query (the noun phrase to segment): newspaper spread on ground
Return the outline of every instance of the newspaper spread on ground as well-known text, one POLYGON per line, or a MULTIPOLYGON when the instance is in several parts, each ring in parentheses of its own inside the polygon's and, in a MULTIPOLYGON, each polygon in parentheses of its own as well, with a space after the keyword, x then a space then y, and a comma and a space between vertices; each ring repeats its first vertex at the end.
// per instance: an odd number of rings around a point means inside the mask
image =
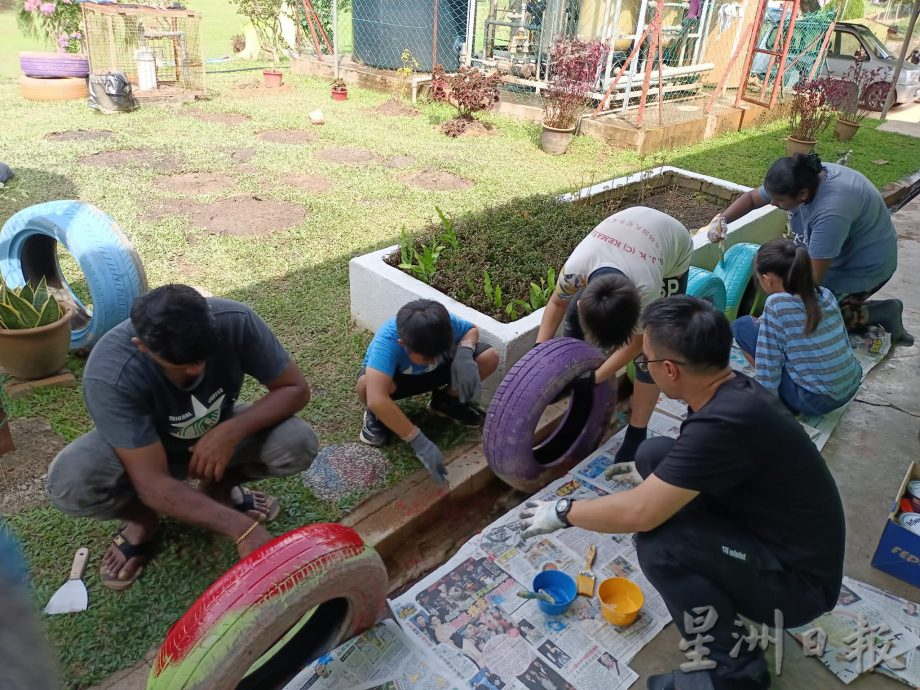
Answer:
POLYGON ((873 669, 897 679, 912 687, 920 687, 920 611, 917 604, 849 577, 844 578, 837 606, 808 625, 789 630, 810 655, 817 656, 840 681, 847 684, 873 669), (885 659, 895 660, 885 664, 885 659))
POLYGON ((311 663, 289 682, 282 690, 459 690, 464 687, 438 659, 413 642, 392 619, 387 619, 311 663))

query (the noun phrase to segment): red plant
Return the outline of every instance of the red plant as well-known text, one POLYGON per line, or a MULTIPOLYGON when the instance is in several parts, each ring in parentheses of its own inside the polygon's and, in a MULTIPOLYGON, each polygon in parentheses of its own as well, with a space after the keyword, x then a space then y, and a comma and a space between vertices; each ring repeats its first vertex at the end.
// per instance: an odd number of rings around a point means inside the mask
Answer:
POLYGON ((575 126, 578 117, 585 106, 587 96, 594 87, 597 82, 600 69, 606 56, 607 47, 599 41, 583 41, 577 38, 560 38, 554 43, 550 58, 550 75, 547 86, 541 93, 544 112, 543 123, 547 126, 559 129, 569 129, 575 126))
POLYGON ((790 136, 801 141, 816 141, 819 133, 825 129, 832 119, 834 111, 828 104, 820 81, 800 80, 793 88, 793 97, 789 111, 790 129, 790 136))
POLYGON ((498 73, 485 73, 476 68, 461 66, 454 75, 447 75, 442 65, 436 65, 432 73, 430 95, 433 100, 450 104, 457 110, 457 117, 467 120, 473 119, 475 113, 491 108, 499 99, 499 87, 502 81, 498 73))
POLYGON ((890 87, 890 67, 881 67, 871 70, 863 70, 862 61, 854 61, 842 78, 825 77, 817 80, 829 106, 841 120, 858 125, 878 104, 866 101, 869 87, 878 84, 884 84, 880 93, 874 95, 884 100, 890 87))

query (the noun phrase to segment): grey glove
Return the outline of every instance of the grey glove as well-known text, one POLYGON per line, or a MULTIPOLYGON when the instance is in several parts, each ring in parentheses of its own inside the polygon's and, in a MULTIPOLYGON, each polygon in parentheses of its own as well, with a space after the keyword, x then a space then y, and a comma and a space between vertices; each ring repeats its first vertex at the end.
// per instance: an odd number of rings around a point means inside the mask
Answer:
POLYGON ((457 392, 459 401, 464 404, 470 403, 477 399, 481 392, 481 382, 478 367, 473 358, 473 349, 460 345, 457 349, 451 365, 451 388, 457 392))
POLYGON ((410 445, 418 458, 432 475, 437 483, 441 484, 447 482, 447 474, 442 451, 420 430, 416 437, 409 441, 410 445))

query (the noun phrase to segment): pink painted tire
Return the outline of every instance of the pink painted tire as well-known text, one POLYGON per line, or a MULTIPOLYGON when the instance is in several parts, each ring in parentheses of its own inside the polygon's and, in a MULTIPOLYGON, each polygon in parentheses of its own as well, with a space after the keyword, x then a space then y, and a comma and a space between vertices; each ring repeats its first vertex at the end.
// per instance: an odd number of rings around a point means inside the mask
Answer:
POLYGON ((19 57, 21 71, 25 76, 38 78, 55 77, 71 77, 84 78, 89 75, 89 64, 86 56, 79 54, 40 52, 20 52, 19 57))
POLYGON ((384 615, 388 581, 386 570, 377 552, 364 544, 357 532, 340 524, 322 523, 299 528, 275 539, 243 559, 211 585, 169 631, 152 667, 147 690, 251 690, 282 687, 305 665, 376 623, 384 615))
POLYGON ((551 434, 535 445, 534 438, 540 419, 548 406, 581 374, 595 370, 606 360, 603 353, 588 343, 572 338, 563 337, 550 339, 530 350, 509 370, 500 384, 488 410, 483 432, 483 450, 491 469, 503 481, 522 492, 533 493, 565 473, 597 448, 610 421, 615 404, 615 393, 611 385, 597 385, 593 390, 576 392, 570 396, 567 412, 551 434))

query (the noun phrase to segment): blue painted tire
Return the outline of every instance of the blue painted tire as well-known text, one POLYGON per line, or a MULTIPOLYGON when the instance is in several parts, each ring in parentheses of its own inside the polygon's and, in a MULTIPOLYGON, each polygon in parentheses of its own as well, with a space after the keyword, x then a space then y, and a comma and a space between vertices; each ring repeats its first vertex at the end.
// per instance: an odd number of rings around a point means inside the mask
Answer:
POLYGON ((86 350, 94 344, 109 330, 129 317, 132 304, 136 298, 147 291, 146 276, 140 258, 118 224, 110 217, 92 205, 72 200, 61 200, 34 205, 16 213, 0 229, 0 274, 9 287, 19 287, 28 282, 36 283, 44 276, 50 287, 59 289, 58 298, 70 299, 76 311, 72 323, 71 350, 86 350), (91 312, 72 291, 61 271, 57 258, 58 241, 72 254, 84 274, 92 299, 91 312))
POLYGON ((723 258, 716 267, 713 273, 723 281, 726 291, 726 306, 725 313, 731 321, 750 312, 754 304, 760 286, 754 275, 754 260, 760 245, 748 243, 740 243, 734 245, 727 250, 723 258))
POLYGON ((689 270, 687 294, 710 302, 718 311, 725 312, 726 308, 726 288, 722 280, 711 272, 701 268, 691 266, 689 270))

